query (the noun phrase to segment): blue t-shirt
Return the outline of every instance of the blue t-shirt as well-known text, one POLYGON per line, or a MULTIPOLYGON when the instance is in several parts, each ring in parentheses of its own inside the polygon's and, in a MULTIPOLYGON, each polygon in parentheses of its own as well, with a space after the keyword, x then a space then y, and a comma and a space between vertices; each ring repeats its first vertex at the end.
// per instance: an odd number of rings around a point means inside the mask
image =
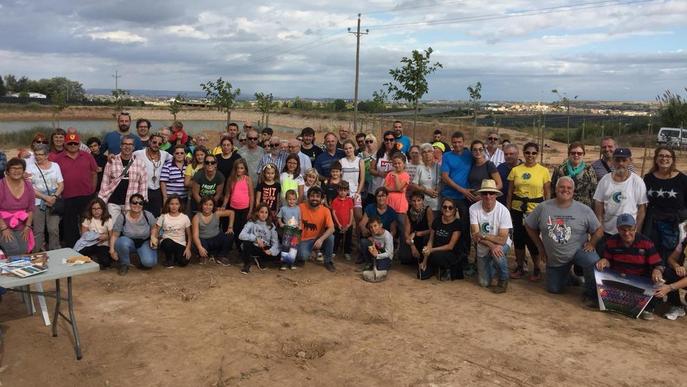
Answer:
POLYGON ((396 137, 396 143, 401 144, 401 148, 400 150, 403 154, 407 154, 412 144, 411 143, 411 139, 407 136, 403 135, 399 137, 396 137))
POLYGON ((502 187, 501 192, 504 194, 496 199, 503 204, 505 204, 510 182, 509 182, 507 178, 511 171, 513 167, 504 162, 497 166, 497 170, 501 178, 502 183, 502 187))
POLYGON ((301 219, 300 208, 299 206, 291 207, 286 205, 282 206, 277 214, 278 218, 280 218, 283 223, 287 225, 289 224, 289 221, 292 217, 295 221, 296 227, 300 227, 301 219))
POLYGON ((381 215, 377 210, 376 203, 370 203, 365 208, 365 213, 368 217, 368 219, 372 217, 377 217, 381 219, 382 224, 385 229, 390 231, 392 223, 397 220, 398 217, 396 211, 389 206, 388 205, 385 212, 381 215))
POLYGON ((332 163, 339 160, 345 156, 344 151, 338 148, 333 156, 329 154, 326 150, 318 155, 315 159, 313 166, 318 172, 322 176, 329 178, 330 176, 330 171, 332 163))
MULTIPOLYGON (((468 188, 468 179, 473 161, 471 152, 468 148, 464 148, 460 154, 455 153, 455 151, 444 153, 442 160, 441 171, 442 173, 447 172, 452 181, 464 188, 468 188)), ((444 184, 441 194, 442 196, 454 199, 463 199, 464 195, 451 187, 447 184, 444 184)))
MULTIPOLYGON (((121 140, 122 134, 118 131, 113 131, 106 134, 101 145, 101 149, 100 153, 104 155, 106 151, 113 155, 119 154, 121 151, 121 140)), ((143 149, 143 145, 141 139, 137 135, 129 133, 134 139, 134 150, 138 150, 143 149)))

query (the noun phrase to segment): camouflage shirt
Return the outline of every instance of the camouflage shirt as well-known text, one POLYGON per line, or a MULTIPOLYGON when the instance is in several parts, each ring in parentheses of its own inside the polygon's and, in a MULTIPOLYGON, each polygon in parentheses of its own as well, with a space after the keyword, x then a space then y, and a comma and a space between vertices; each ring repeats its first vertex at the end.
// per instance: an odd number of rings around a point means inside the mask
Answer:
MULTIPOLYGON (((575 176, 569 176, 575 181, 575 188, 573 196, 573 199, 586 205, 593 209, 593 197, 597 184, 597 177, 594 170, 590 164, 586 164, 585 168, 575 176)), ((552 185, 552 198, 556 198, 556 193, 555 186, 559 178, 563 176, 568 176, 567 160, 553 169, 551 185, 552 185)))

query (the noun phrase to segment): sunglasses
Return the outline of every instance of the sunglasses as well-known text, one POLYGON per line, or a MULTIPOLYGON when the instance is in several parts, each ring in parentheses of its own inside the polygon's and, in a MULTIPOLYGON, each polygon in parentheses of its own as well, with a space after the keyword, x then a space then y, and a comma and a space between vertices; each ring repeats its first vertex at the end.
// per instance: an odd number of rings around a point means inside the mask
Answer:
POLYGON ((254 127, 252 126, 244 125, 244 128, 248 129, 252 129, 254 127))
POLYGON ((394 142, 395 140, 395 138, 384 138, 384 142, 394 142))
POLYGON ((246 139, 239 139, 239 142, 242 143, 246 141, 246 139))
POLYGON ((477 152, 482 153, 484 150, 484 148, 473 148, 472 150, 473 152, 477 152))
POLYGON ((173 154, 178 155, 185 155, 185 152, 181 151, 182 152, 176 152, 173 154))
POLYGON ((265 144, 262 146, 266 149, 272 148, 277 146, 275 145, 269 144, 265 144))
POLYGON ((217 161, 205 161, 204 164, 207 165, 213 165, 217 164, 217 161))
POLYGON ((494 192, 483 192, 479 194, 482 196, 494 196, 497 194, 494 192))
POLYGON ((37 140, 32 143, 44 144, 48 144, 50 143, 46 140, 40 141, 41 140, 37 140))
POLYGON ((257 141, 258 139, 258 137, 249 137, 246 139, 253 141, 257 141))
POLYGON ((582 155, 585 153, 581 152, 569 152, 570 155, 582 155))
POLYGON ((442 209, 447 210, 452 210, 456 207, 452 206, 443 205, 442 208, 442 209))
POLYGON ((491 141, 498 141, 498 138, 496 137, 489 137, 488 140, 491 141))
POLYGON ((143 205, 143 201, 131 201, 131 205, 143 205))
POLYGON ((525 151, 524 154, 527 155, 537 155, 538 152, 536 151, 525 151))
MULTIPOLYGON (((65 145, 71 146, 78 145, 80 144, 76 142, 75 142, 70 142, 65 145)), ((131 145, 133 145, 132 143, 131 145)))
POLYGON ((365 140, 365 143, 368 144, 372 144, 375 142, 372 140, 365 140))

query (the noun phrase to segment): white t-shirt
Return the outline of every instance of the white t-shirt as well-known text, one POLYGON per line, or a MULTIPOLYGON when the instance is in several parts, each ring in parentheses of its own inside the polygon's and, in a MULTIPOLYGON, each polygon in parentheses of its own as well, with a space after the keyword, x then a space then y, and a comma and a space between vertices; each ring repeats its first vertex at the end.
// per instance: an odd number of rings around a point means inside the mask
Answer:
POLYGON ((133 153, 135 158, 140 158, 143 162, 145 166, 147 175, 147 188, 152 190, 156 190, 160 188, 160 176, 163 165, 170 159, 172 158, 172 155, 165 151, 160 150, 160 161, 154 162, 149 159, 146 153, 146 149, 141 149, 133 153))
POLYGON ((186 246, 186 236, 185 232, 186 228, 191 226, 190 220, 186 214, 180 214, 177 216, 171 216, 168 214, 162 214, 157 220, 156 224, 162 229, 162 239, 170 239, 181 245, 186 246))
MULTIPOLYGON (((440 165, 436 162, 433 167, 429 167, 423 164, 418 167, 415 175, 412 181, 413 184, 440 192, 439 182, 440 174, 440 165)), ((439 196, 433 198, 425 193, 424 205, 428 206, 434 211, 439 210, 439 196)))
MULTIPOLYGON (((470 222, 471 225, 478 225, 481 235, 498 235, 500 229, 510 229, 513 227, 511 217, 507 208, 502 204, 497 201, 493 210, 488 213, 484 210, 480 200, 478 202, 470 206, 469 210, 470 222)), ((483 257, 489 255, 489 248, 482 244, 477 244, 477 252, 478 256, 483 257)), ((506 243, 509 247, 511 244, 511 240, 508 236, 506 243)))
MULTIPOLYGON (((27 163, 26 172, 31 174, 31 182, 34 190, 46 195, 48 195, 48 188, 51 194, 55 192, 59 183, 64 181, 58 164, 54 162, 50 162, 50 167, 46 170, 37 168, 39 167, 35 163, 27 163), (45 186, 47 181, 47 187, 45 186), (44 176, 45 182, 43 179, 44 176)), ((40 205, 42 200, 36 197, 35 201, 35 205, 40 205)))
MULTIPOLYGON (((371 161, 376 163, 377 171, 378 173, 387 172, 393 169, 392 160, 388 159, 387 155, 385 153, 381 158, 371 161)), ((373 176, 373 183, 371 188, 372 194, 378 188, 383 186, 385 177, 373 176)))
POLYGON ((352 195, 357 192, 359 183, 360 175, 360 157, 356 156, 353 161, 350 161, 345 157, 339 160, 342 167, 342 180, 349 182, 349 191, 352 195))
POLYGON ((485 154, 488 160, 493 162, 496 167, 500 164, 505 162, 505 156, 501 148, 497 147, 494 152, 495 153, 489 154, 489 153, 487 148, 485 146, 485 154))
POLYGON ((630 177, 623 182, 617 182, 613 180, 613 174, 609 173, 604 176, 598 183, 593 199, 604 204, 604 209, 603 228, 605 233, 614 235, 618 233, 616 224, 617 218, 620 214, 629 213, 635 218, 637 214, 637 206, 648 202, 645 183, 639 176, 634 173, 630 173, 630 177))
MULTIPOLYGON (((113 222, 112 217, 103 223, 100 219, 86 219, 82 222, 82 226, 87 227, 88 231, 92 231, 96 232, 100 234, 112 231, 113 227, 113 222)), ((109 243, 106 239, 106 241, 98 243, 98 246, 109 246, 109 243)))

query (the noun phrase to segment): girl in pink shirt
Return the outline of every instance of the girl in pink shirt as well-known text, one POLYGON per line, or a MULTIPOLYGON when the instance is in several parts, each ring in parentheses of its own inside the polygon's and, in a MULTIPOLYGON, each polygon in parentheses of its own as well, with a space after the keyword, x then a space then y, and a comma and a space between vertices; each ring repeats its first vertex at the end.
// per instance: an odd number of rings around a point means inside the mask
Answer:
POLYGON ((235 218, 233 226, 234 234, 234 242, 239 249, 241 241, 237 238, 245 224, 254 204, 254 198, 253 193, 254 191, 252 179, 248 174, 248 167, 245 160, 242 158, 235 161, 233 167, 231 175, 227 181, 225 190, 226 194, 224 200, 223 207, 233 210, 235 214, 235 218))
POLYGON ((384 185, 389 192, 388 199, 388 205, 399 214, 405 214, 408 209, 408 202, 406 196, 406 190, 409 184, 410 178, 409 174, 405 170, 405 161, 404 156, 400 153, 395 153, 392 157, 392 164, 393 170, 387 174, 384 180, 384 185))

